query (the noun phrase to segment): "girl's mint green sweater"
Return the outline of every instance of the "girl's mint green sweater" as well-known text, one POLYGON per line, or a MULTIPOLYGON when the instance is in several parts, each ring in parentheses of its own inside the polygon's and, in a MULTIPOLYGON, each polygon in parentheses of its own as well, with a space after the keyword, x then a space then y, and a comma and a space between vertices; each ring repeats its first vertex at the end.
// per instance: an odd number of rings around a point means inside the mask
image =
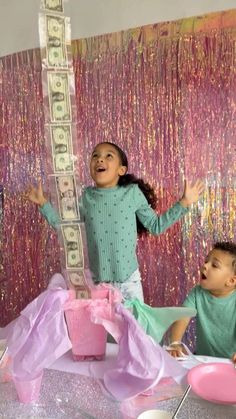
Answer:
MULTIPOLYGON (((159 216, 149 205, 144 195, 136 184, 131 184, 127 186, 117 186, 113 188, 103 188, 89 187, 84 190, 80 202, 80 211, 81 221, 85 223, 87 239, 90 268, 95 282, 125 282, 130 276, 138 267, 136 252, 137 235, 136 216, 152 235, 159 235, 183 216, 188 210, 178 202, 163 214, 159 216)), ((57 228, 61 222, 58 214, 49 202, 39 209, 42 214, 53 227, 57 228)))

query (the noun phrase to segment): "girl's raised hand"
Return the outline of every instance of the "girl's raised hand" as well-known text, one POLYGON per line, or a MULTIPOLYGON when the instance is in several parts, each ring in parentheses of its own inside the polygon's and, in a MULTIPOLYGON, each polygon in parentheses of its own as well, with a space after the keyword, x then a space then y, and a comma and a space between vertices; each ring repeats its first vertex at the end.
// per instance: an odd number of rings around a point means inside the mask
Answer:
POLYGON ((47 201, 46 196, 45 198, 44 193, 42 187, 42 183, 43 182, 39 181, 37 187, 32 186, 34 185, 29 185, 27 189, 24 194, 25 199, 26 199, 40 206, 43 206, 47 201))
POLYGON ((203 192, 205 188, 204 183, 200 180, 199 179, 193 184, 190 183, 186 180, 185 179, 184 186, 184 191, 182 199, 181 198, 180 202, 182 206, 187 207, 194 203, 196 203, 199 199, 200 196, 203 192))

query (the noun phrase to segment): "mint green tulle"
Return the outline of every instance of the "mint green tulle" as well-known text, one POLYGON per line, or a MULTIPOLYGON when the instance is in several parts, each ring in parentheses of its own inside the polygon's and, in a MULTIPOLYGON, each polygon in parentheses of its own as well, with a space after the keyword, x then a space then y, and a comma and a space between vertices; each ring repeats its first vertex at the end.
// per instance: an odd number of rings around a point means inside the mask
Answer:
POLYGON ((148 305, 141 302, 137 299, 127 300, 124 304, 126 308, 131 309, 134 316, 146 333, 159 343, 162 339, 165 333, 171 325, 171 324, 180 319, 186 317, 194 317, 196 314, 196 310, 191 308, 185 307, 151 307, 148 305))

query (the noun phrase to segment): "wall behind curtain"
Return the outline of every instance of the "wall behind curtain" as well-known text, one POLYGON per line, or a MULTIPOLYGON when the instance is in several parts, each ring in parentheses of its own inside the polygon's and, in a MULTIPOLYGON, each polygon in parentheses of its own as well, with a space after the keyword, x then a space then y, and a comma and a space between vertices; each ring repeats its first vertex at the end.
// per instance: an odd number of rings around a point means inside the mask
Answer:
MULTIPOLYGON (((148 26, 73 42, 78 120, 77 126, 81 183, 90 184, 88 166, 89 154, 98 141, 109 140, 117 142, 128 154, 130 171, 148 181, 155 186, 159 199, 157 211, 162 212, 182 196, 184 177, 191 180, 201 177, 206 181, 206 191, 202 200, 183 220, 172 227, 158 238, 148 237, 139 240, 138 251, 146 301, 153 305, 176 305, 181 303, 186 293, 198 279, 199 266, 214 240, 235 240, 235 213, 236 203, 235 182, 236 111, 235 66, 236 10, 148 26)), ((59 270, 59 255, 56 235, 45 223, 34 206, 24 201, 22 194, 27 184, 40 177, 46 179, 45 167, 44 122, 42 100, 40 59, 38 49, 3 58, 0 62, 1 130, 0 152, 1 156, 0 183, 5 187, 2 245, 3 269, 0 273, 1 289, 1 320, 4 325, 17 315, 22 308, 45 288, 52 273, 59 270)))

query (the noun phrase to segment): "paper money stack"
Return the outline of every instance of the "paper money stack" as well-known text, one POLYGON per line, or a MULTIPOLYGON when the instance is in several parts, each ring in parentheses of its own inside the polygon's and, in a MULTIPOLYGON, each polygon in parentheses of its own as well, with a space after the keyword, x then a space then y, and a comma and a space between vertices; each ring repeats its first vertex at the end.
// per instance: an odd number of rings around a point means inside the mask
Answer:
POLYGON ((51 195, 60 215, 61 223, 58 230, 61 244, 61 261, 63 270, 71 286, 76 289, 77 298, 89 298, 90 294, 85 274, 88 270, 88 259, 84 225, 80 220, 78 202, 80 191, 80 186, 75 175, 76 158, 74 157, 76 146, 76 116, 75 93, 73 66, 71 52, 71 32, 70 19, 64 16, 64 7, 63 0, 41 0, 41 12, 39 16, 39 24, 40 44, 42 63, 42 75, 45 121, 45 137, 47 153, 47 167, 50 179, 50 189, 51 195))

